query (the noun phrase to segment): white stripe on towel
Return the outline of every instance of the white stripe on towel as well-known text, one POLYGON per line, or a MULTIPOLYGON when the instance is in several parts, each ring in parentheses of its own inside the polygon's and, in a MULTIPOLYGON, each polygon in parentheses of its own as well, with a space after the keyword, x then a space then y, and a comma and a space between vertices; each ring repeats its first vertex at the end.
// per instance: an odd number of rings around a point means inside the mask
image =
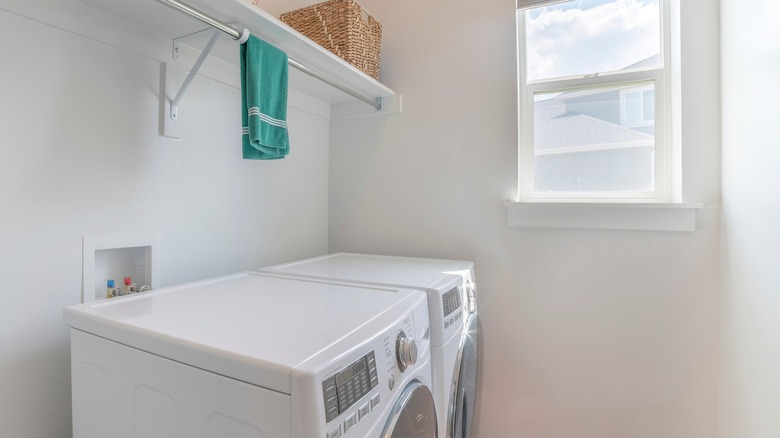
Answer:
POLYGON ((248 111, 248 117, 255 116, 259 117, 262 121, 275 126, 286 128, 287 126, 286 121, 278 119, 276 119, 265 114, 261 113, 258 107, 251 107, 248 111))
POLYGON ((258 113, 249 113, 248 115, 249 117, 253 116, 257 116, 258 117, 264 122, 270 125, 279 127, 286 128, 286 122, 275 119, 268 116, 264 114, 258 113))

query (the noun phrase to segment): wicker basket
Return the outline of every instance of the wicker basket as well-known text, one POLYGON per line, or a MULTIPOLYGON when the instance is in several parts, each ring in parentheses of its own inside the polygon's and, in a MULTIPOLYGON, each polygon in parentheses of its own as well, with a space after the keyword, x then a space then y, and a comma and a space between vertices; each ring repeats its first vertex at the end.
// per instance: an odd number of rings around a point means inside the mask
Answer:
POLYGON ((285 13, 280 16, 281 21, 287 24, 320 45, 359 69, 375 79, 379 79, 380 50, 381 40, 381 24, 371 16, 355 0, 331 0, 285 13))

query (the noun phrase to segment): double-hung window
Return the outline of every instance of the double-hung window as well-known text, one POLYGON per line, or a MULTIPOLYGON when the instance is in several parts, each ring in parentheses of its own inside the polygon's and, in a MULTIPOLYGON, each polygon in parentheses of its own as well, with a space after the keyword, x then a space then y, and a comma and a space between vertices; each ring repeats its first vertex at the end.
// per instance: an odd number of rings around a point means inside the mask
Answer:
POLYGON ((537 201, 550 200, 580 202, 586 201, 670 202, 672 198, 674 165, 672 147, 669 0, 583 0, 567 1, 517 0, 519 102, 519 201, 537 201))

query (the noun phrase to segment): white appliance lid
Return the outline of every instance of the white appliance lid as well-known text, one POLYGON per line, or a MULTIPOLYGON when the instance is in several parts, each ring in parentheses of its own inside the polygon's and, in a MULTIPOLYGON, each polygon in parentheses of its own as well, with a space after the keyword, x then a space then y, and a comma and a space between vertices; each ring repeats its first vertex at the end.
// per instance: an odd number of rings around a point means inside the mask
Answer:
POLYGON ((281 392, 289 394, 292 369, 361 327, 415 291, 325 284, 312 281, 268 277, 255 273, 241 274, 157 290, 149 293, 72 306, 65 309, 64 322, 74 328, 171 359, 281 392))
POLYGON ((473 263, 464 261, 415 258, 345 253, 336 253, 320 257, 283 264, 260 269, 265 272, 271 272, 286 275, 296 275, 305 277, 380 284, 391 284, 400 287, 416 289, 435 286, 446 274, 466 275, 467 271, 472 268, 473 263))

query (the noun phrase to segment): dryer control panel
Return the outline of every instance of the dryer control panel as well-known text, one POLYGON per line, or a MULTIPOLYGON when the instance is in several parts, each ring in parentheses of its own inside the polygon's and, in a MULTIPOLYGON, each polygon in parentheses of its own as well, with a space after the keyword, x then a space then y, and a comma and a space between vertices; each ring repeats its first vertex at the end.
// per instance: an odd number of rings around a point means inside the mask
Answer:
POLYGON ((461 300, 461 294, 459 288, 455 287, 447 292, 442 296, 443 307, 444 311, 444 317, 448 316, 460 308, 462 303, 461 300))
POLYGON ((379 436, 393 406, 410 380, 416 379, 429 385, 431 380, 429 328, 426 294, 422 291, 399 290, 398 303, 388 308, 374 309, 375 315, 372 319, 302 363, 293 372, 291 386, 292 404, 304 418, 293 423, 293 436, 311 438, 362 438, 379 436), (400 371, 397 358, 400 344, 401 359, 408 367, 405 372, 400 371))
POLYGON ((330 422, 340 414, 346 411, 378 385, 378 380, 375 353, 372 351, 330 377, 324 380, 322 384, 326 415, 326 422, 330 422))

